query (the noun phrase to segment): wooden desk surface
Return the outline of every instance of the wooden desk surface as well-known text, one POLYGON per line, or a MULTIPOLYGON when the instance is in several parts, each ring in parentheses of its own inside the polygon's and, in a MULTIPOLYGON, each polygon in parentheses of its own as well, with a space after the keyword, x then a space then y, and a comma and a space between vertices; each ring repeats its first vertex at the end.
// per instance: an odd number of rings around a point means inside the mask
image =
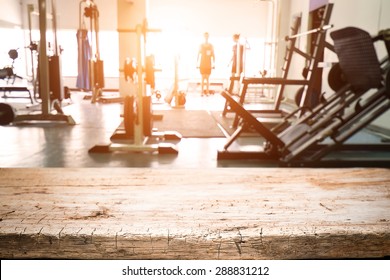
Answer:
POLYGON ((243 169, 236 168, 222 169, 124 169, 0 169, 0 258, 130 259, 264 259, 341 258, 381 258, 390 255, 390 169, 302 169, 264 168, 243 169))

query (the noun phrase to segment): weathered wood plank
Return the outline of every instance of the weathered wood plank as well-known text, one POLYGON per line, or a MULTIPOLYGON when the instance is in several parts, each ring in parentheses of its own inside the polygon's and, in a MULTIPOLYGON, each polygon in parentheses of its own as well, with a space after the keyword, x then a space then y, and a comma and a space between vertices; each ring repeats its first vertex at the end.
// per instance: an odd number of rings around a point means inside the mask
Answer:
POLYGON ((148 169, 0 169, 0 258, 138 259, 290 259, 313 258, 373 258, 390 256, 390 169, 178 169, 174 170, 148 169))

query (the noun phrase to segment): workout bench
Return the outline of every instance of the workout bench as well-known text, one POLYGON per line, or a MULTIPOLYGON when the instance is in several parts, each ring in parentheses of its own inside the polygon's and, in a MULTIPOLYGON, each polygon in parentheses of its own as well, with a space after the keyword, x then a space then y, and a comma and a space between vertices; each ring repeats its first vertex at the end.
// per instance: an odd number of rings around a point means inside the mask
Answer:
POLYGON ((26 87, 4 86, 0 86, 0 91, 4 92, 3 93, 3 98, 29 98, 32 105, 34 102, 34 100, 31 91, 26 87), (26 92, 28 93, 28 97, 20 96, 10 96, 6 94, 8 92, 26 92))

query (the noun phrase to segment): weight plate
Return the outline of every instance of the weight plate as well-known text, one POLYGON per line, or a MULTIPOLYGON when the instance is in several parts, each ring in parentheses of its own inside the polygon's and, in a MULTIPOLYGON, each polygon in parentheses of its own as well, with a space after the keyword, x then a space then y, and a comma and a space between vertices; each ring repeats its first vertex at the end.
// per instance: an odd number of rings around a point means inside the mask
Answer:
POLYGON ((15 117, 15 112, 13 108, 8 104, 4 103, 0 103, 0 125, 7 125, 13 122, 13 121, 15 117))

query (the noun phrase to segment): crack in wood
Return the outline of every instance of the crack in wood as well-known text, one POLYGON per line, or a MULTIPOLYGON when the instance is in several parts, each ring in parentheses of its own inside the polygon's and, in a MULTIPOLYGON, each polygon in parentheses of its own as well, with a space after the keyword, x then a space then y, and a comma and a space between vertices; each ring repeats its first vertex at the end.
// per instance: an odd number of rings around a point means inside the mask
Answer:
POLYGON ((241 245, 241 243, 243 243, 242 233, 241 235, 240 231, 238 231, 238 234, 240 239, 238 241, 234 240, 235 245, 240 256, 242 254, 241 245))
POLYGON ((93 243, 93 237, 94 233, 96 230, 96 229, 95 227, 91 233, 91 237, 90 242, 93 243))
POLYGON ((48 216, 46 215, 43 217, 37 222, 38 224, 48 216))
POLYGON ((217 258, 219 261, 220 257, 220 251, 222 243, 221 239, 220 241, 217 248, 217 258))
POLYGON ((319 203, 319 205, 329 211, 334 211, 332 209, 328 207, 321 203, 319 203))

